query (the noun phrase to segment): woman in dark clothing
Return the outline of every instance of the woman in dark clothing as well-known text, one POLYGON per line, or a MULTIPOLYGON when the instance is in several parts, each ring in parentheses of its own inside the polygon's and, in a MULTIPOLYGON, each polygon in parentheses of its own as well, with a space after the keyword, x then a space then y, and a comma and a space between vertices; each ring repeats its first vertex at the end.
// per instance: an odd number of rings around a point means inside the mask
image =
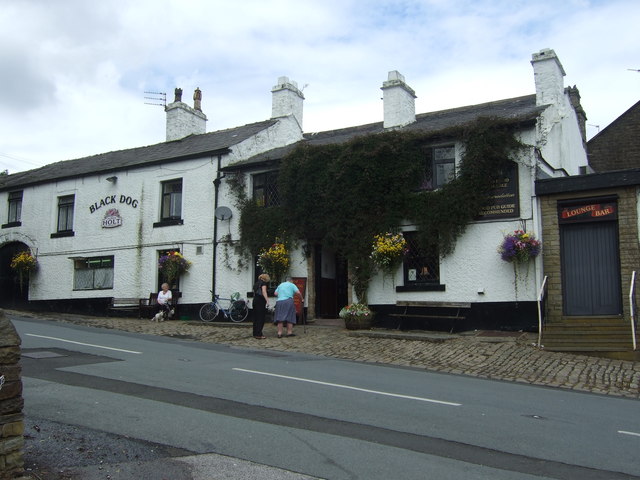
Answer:
POLYGON ((268 274, 260 274, 253 288, 253 337, 257 339, 263 339, 267 338, 263 334, 263 329, 266 315, 266 311, 269 305, 269 301, 267 292, 267 288, 270 278, 268 274))

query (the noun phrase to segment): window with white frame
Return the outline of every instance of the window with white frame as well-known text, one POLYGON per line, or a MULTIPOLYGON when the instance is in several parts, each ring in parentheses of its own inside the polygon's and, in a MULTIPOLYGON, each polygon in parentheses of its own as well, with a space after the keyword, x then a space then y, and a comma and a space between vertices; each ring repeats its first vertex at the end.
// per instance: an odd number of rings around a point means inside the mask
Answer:
POLYGON ((109 289, 113 288, 114 270, 114 256, 106 256, 104 257, 95 257, 79 259, 74 259, 74 290, 90 290, 109 289))
POLYGON ((15 191, 9 192, 8 199, 8 218, 7 220, 9 224, 17 224, 21 222, 21 213, 22 207, 23 191, 15 191))
POLYGON ((253 175, 253 198, 258 206, 265 207, 278 206, 280 203, 278 191, 278 172, 266 172, 259 174, 253 175))
POLYGON ((161 221, 173 220, 177 220, 181 219, 182 197, 182 179, 178 179, 162 182, 161 221))
POLYGON ((426 161, 426 171, 425 180, 423 183, 423 189, 428 190, 436 190, 455 178, 455 146, 445 146, 433 147, 427 150, 426 161))
POLYGON ((439 254, 437 248, 428 249, 420 244, 418 232, 405 232, 404 235, 407 245, 408 251, 404 258, 404 279, 405 285, 436 284, 440 283, 439 258, 439 254))
POLYGON ((73 231, 74 204, 75 196, 73 195, 67 195, 65 196, 58 197, 58 209, 57 232, 69 232, 73 231))

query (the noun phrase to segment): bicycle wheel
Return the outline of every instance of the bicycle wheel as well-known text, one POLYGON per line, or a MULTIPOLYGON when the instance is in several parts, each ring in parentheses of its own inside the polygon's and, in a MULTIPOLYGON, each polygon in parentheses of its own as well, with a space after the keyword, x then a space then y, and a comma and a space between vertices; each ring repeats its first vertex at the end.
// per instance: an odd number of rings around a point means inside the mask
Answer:
POLYGON ((201 321, 206 322, 212 322, 217 316, 219 312, 219 308, 217 304, 212 302, 210 302, 203 305, 200 310, 199 314, 201 321))
POLYGON ((238 300, 233 302, 233 303, 229 309, 229 316, 233 322, 242 322, 247 318, 248 314, 248 308, 247 303, 243 300, 238 300))

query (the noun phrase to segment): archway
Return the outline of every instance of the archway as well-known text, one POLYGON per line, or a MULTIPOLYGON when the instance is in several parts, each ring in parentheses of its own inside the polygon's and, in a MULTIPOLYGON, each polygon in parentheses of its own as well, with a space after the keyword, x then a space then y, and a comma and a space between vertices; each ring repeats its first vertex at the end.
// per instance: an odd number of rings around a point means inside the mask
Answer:
POLYGON ((14 308, 28 303, 28 291, 29 291, 28 278, 21 286, 18 275, 10 266, 12 258, 18 253, 22 251, 29 250, 28 246, 21 242, 11 242, 0 247, 0 292, 3 292, 0 296, 0 306, 7 308, 14 308))

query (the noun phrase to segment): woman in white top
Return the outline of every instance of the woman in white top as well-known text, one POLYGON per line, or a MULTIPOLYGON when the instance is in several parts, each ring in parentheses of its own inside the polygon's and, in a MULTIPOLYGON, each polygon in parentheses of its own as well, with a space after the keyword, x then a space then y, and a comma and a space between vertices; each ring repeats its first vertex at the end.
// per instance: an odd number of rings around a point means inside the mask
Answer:
POLYGON ((172 300, 172 293, 169 289, 169 285, 166 283, 161 284, 161 289, 158 293, 157 298, 157 306, 158 312, 163 311, 167 311, 170 309, 170 305, 172 300))

